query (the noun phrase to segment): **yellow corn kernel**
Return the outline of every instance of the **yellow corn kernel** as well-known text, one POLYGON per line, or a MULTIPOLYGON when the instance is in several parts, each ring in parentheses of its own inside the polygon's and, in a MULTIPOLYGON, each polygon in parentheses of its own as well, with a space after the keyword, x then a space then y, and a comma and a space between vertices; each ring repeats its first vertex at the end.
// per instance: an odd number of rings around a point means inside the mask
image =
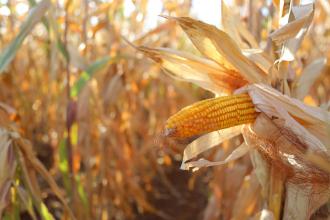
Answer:
POLYGON ((237 94, 239 95, 234 95, 204 100, 184 108, 167 120, 165 130, 165 135, 177 138, 187 138, 222 129, 242 124, 253 123, 257 115, 253 102, 248 94, 237 94))

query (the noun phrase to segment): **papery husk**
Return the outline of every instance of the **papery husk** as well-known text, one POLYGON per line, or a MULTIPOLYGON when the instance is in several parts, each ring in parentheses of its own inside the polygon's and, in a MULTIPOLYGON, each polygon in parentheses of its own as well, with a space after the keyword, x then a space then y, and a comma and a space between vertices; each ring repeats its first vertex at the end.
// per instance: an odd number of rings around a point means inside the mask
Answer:
POLYGON ((248 92, 257 110, 264 113, 271 118, 278 118, 277 122, 281 127, 288 128, 308 146, 310 150, 313 150, 317 152, 322 152, 329 157, 329 148, 330 138, 327 132, 327 129, 330 125, 330 113, 320 108, 308 106, 297 99, 291 98, 264 84, 252 84, 237 91, 239 93, 248 92))
MULTIPOLYGON (((284 219, 308 219, 310 215, 328 200, 330 195, 329 192, 330 174, 316 166, 311 162, 304 160, 304 154, 309 146, 304 143, 303 137, 296 136, 290 129, 277 124, 276 120, 273 120, 264 114, 260 114, 253 125, 243 127, 243 136, 247 142, 258 150, 269 164, 274 167, 281 176, 286 176, 286 187, 290 184, 296 187, 296 202, 292 202, 288 197, 291 192, 287 189, 286 202, 283 213, 299 213, 297 218, 287 214, 285 214, 284 219), (311 201, 312 196, 321 194, 325 197, 316 201, 311 201)), ((268 196, 268 200, 272 200, 281 195, 271 193, 268 196)), ((276 209, 281 208, 282 201, 281 200, 277 202, 276 209)), ((271 192, 271 184, 267 183, 267 187, 270 193, 271 192)), ((279 219, 279 212, 273 214, 275 214, 276 219, 279 219)))
POLYGON ((197 168, 214 166, 221 165, 228 163, 232 161, 236 160, 241 157, 248 153, 250 149, 249 145, 243 143, 233 151, 225 160, 215 161, 210 161, 203 158, 200 159, 196 161, 186 162, 186 166, 191 167, 197 168))
MULTIPOLYGON (((277 194, 272 191, 272 179, 260 181, 264 189, 268 190, 268 199, 270 208, 274 213, 276 219, 280 219, 281 207, 282 201, 281 188, 286 186, 286 193, 283 219, 307 219, 321 206, 328 200, 330 196, 329 192, 330 174, 314 163, 307 160, 305 155, 308 151, 316 153, 324 159, 329 162, 329 151, 327 143, 329 143, 329 136, 326 132, 330 121, 330 116, 328 112, 318 108, 308 106, 296 99, 291 98, 265 85, 249 85, 248 87, 237 92, 248 92, 257 108, 261 113, 257 118, 254 124, 243 128, 243 135, 247 143, 257 149, 268 163, 280 173, 286 176, 287 180, 281 184, 281 178, 273 178, 274 184, 280 187, 277 194), (323 198, 316 199, 321 193, 323 198)), ((275 176, 264 169, 262 176, 275 176)))
POLYGON ((203 152, 211 148, 220 144, 224 141, 234 137, 240 134, 242 126, 234 126, 236 127, 227 128, 219 131, 215 131, 204 135, 200 137, 188 145, 187 146, 184 151, 183 156, 181 167, 181 169, 186 170, 196 167, 199 168, 203 166, 202 164, 202 166, 198 164, 190 163, 188 161, 194 158, 203 152))
POLYGON ((283 217, 284 220, 306 220, 310 219, 312 214, 328 201, 330 196, 330 189, 329 187, 325 189, 323 186, 319 186, 314 184, 305 185, 303 186, 288 182, 286 185, 286 197, 284 210, 283 217))

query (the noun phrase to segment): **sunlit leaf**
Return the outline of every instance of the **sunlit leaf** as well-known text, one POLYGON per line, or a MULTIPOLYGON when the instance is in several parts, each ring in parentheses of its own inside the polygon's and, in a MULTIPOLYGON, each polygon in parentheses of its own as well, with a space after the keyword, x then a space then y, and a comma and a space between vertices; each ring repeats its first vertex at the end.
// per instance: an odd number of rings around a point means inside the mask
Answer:
POLYGON ((176 20, 187 34, 193 43, 202 54, 218 63, 222 66, 224 66, 229 69, 234 69, 238 71, 242 76, 250 82, 265 82, 265 74, 257 65, 252 62, 242 54, 241 50, 233 39, 229 35, 213 26, 187 17, 168 17, 168 18, 176 20))
POLYGON ((236 89, 244 86, 247 82, 238 72, 232 69, 228 69, 224 66, 219 65, 211 60, 196 56, 186 53, 174 50, 163 48, 156 48, 138 47, 138 49, 161 65, 171 76, 177 79, 187 81, 195 84, 207 90, 211 91, 215 93, 220 94, 220 92, 227 93, 232 93, 236 89))

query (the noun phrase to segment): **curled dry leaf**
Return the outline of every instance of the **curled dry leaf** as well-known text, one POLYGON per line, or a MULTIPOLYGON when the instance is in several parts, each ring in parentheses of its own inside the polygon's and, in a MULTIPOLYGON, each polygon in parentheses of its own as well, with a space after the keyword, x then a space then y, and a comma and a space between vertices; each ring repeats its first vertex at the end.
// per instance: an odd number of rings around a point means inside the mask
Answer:
POLYGON ((214 166, 221 165, 228 163, 237 159, 245 155, 249 152, 250 148, 248 144, 243 143, 233 151, 225 160, 219 161, 209 161, 203 158, 196 161, 188 162, 186 162, 186 165, 189 167, 197 168, 214 166))
POLYGON ((274 42, 279 43, 277 44, 283 43, 287 40, 295 37, 304 27, 308 27, 311 22, 313 18, 313 12, 312 8, 308 7, 309 11, 305 14, 298 13, 297 16, 303 16, 301 17, 296 17, 296 20, 293 21, 285 25, 279 29, 270 34, 270 36, 274 42))
POLYGON ((292 61, 295 59, 295 55, 300 46, 303 39, 310 25, 314 15, 314 3, 310 4, 302 5, 292 7, 292 12, 294 19, 291 23, 287 24, 293 26, 293 31, 289 28, 287 26, 283 26, 284 30, 281 32, 279 28, 278 34, 275 34, 275 39, 281 39, 283 42, 281 53, 279 61, 292 61), (297 22, 292 24, 295 20, 297 22), (300 19, 300 21, 296 20, 300 19), (301 29, 296 29, 299 28, 301 29))
POLYGON ((266 74, 254 63, 247 58, 242 54, 241 50, 235 42, 228 34, 222 31, 211 25, 192 19, 188 17, 167 17, 167 18, 176 20, 182 28, 186 33, 192 42, 196 47, 202 54, 218 63, 219 65, 224 66, 229 69, 234 69, 240 72, 241 75, 250 82, 254 83, 257 82, 266 82, 265 76, 266 74))
POLYGON ((185 148, 182 161, 181 168, 186 170, 192 167, 185 163, 194 158, 203 152, 215 146, 220 144, 224 141, 240 134, 241 132, 241 127, 243 126, 238 126, 230 128, 224 129, 220 131, 215 131, 207 134, 201 137, 194 141, 185 148))
POLYGON ((180 80, 184 80, 195 84, 201 87, 214 93, 219 94, 223 93, 228 94, 232 93, 236 89, 248 83, 235 69, 231 69, 224 65, 218 64, 211 60, 186 53, 170 49, 162 48, 156 48, 138 47, 138 49, 161 65, 166 71, 168 73, 173 77, 180 80))

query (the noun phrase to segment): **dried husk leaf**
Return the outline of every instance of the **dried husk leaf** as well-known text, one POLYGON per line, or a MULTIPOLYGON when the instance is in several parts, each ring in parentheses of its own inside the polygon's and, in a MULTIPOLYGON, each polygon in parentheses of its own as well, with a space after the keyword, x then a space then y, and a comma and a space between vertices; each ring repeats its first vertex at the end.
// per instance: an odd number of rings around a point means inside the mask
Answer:
POLYGON ((233 151, 225 160, 217 161, 209 161, 207 160, 202 158, 196 161, 186 162, 186 164, 188 167, 197 168, 207 167, 221 165, 225 164, 238 159, 239 158, 247 154, 251 148, 247 144, 243 143, 233 151))
POLYGON ((235 126, 235 127, 224 129, 219 131, 215 131, 202 136, 194 141, 186 147, 184 151, 183 156, 181 167, 181 169, 186 170, 188 170, 191 166, 185 162, 192 159, 199 155, 201 153, 215 146, 220 144, 224 141, 229 139, 241 133, 241 127, 243 126, 235 126))
POLYGON ((329 200, 330 194, 330 188, 326 189, 319 189, 314 185, 301 186, 288 182, 286 185, 286 198, 283 217, 283 220, 306 220, 310 219, 311 215, 320 207, 329 200))
POLYGON ((229 35, 213 26, 187 17, 166 17, 168 18, 176 20, 186 33, 190 39, 196 47, 202 54, 218 63, 219 65, 224 66, 229 69, 234 69, 240 72, 241 75, 250 82, 266 82, 265 76, 266 74, 254 63, 247 58, 242 54, 241 50, 235 42, 229 35))
POLYGON ((299 141, 296 134, 290 134, 290 132, 276 123, 276 120, 272 120, 264 114, 260 114, 253 125, 244 127, 243 132, 244 138, 264 155, 272 167, 273 171, 270 178, 272 183, 267 184, 269 188, 268 200, 269 202, 269 209, 273 210, 276 219, 279 219, 280 213, 280 209, 282 201, 281 196, 283 189, 282 183, 277 181, 287 178, 286 184, 293 184, 300 191, 292 191, 297 195, 293 196, 298 200, 292 200, 288 199, 291 195, 286 196, 287 201, 284 213, 291 212, 285 219, 307 219, 315 210, 326 202, 330 195, 328 191, 329 187, 330 175, 305 159, 304 154, 306 143, 299 141), (324 198, 317 201, 309 201, 314 196, 317 198, 320 192, 325 192, 324 198), (292 213, 300 213, 296 216, 291 216, 292 213), (281 177, 274 177, 279 174, 281 177))
POLYGON ((222 94, 220 93, 230 94, 236 89, 242 86, 247 84, 247 82, 236 70, 232 69, 227 69, 227 67, 219 65, 211 60, 203 58, 186 53, 170 49, 162 48, 156 48, 138 47, 139 50, 157 62, 161 64, 161 67, 165 69, 168 74, 177 79, 187 81, 195 84, 216 94, 222 94))
POLYGON ((305 105, 304 103, 296 99, 291 98, 264 84, 253 84, 239 90, 236 92, 248 92, 253 102, 256 106, 256 109, 264 113, 270 118, 274 117, 282 119, 282 126, 286 128, 290 128, 297 136, 303 139, 304 143, 306 143, 311 150, 321 151, 329 156, 328 147, 327 143, 330 143, 330 138, 327 133, 327 129, 330 125, 330 113, 322 109, 305 105))

